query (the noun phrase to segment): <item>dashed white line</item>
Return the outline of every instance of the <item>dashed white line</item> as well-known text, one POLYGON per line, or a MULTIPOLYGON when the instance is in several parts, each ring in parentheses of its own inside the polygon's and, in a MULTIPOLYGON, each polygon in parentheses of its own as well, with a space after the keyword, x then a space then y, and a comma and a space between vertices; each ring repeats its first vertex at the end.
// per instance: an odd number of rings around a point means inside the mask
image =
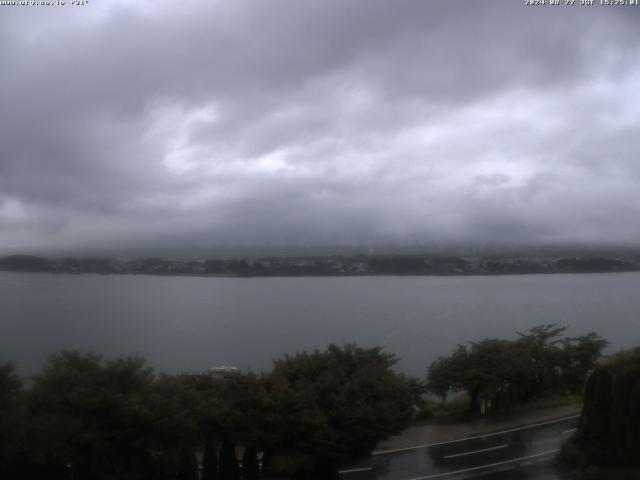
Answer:
POLYGON ((561 432, 561 435, 565 435, 566 434, 571 433, 577 430, 577 428, 573 428, 571 429, 565 430, 561 432))
POLYGON ((486 438, 494 436, 537 427, 547 425, 564 422, 565 421, 580 417, 580 414, 559 419, 553 420, 530 425, 512 428, 492 433, 482 434, 446 441, 401 448, 394 449, 373 451, 370 455, 378 455, 419 449, 462 442, 482 438, 486 438))
POLYGON ((372 470, 373 467, 363 467, 361 468, 356 468, 343 470, 339 470, 338 473, 341 474, 355 473, 358 472, 368 471, 372 470))
POLYGON ((560 450, 556 449, 555 450, 551 450, 532 455, 504 461, 469 468, 461 470, 454 471, 419 477, 414 477, 409 480, 424 480, 460 474, 461 473, 465 473, 508 464, 552 454, 557 452, 560 450))
POLYGON ((455 454, 445 456, 442 458, 447 459, 454 458, 469 455, 485 452, 500 449, 509 447, 508 446, 508 444, 504 444, 498 446, 481 449, 473 451, 466 452, 455 454))

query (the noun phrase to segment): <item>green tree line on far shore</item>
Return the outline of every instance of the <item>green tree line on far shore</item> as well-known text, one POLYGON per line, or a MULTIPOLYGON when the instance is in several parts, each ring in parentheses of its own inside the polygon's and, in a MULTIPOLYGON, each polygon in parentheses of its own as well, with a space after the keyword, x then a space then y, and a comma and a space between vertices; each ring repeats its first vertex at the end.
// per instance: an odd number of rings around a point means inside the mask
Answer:
POLYGON ((169 275, 199 275, 253 277, 286 276, 342 276, 365 275, 494 275, 517 274, 630 272, 640 271, 640 256, 636 255, 617 257, 561 257, 553 258, 519 257, 506 254, 502 255, 471 257, 428 255, 360 255, 346 256, 342 255, 320 256, 249 258, 184 259, 147 258, 143 259, 77 258, 47 258, 29 255, 12 255, 0 258, 0 271, 27 272, 45 272, 75 274, 146 274, 169 275))
POLYGON ((378 442, 409 426, 428 393, 443 396, 459 390, 469 391, 472 409, 490 398, 497 406, 520 402, 549 391, 579 391, 607 343, 595 334, 574 338, 561 337, 565 328, 544 324, 512 341, 488 339, 458 347, 451 356, 438 359, 430 367, 426 383, 398 373, 392 368, 398 359, 380 347, 364 348, 351 344, 328 346, 325 350, 286 355, 274 361, 271 371, 259 374, 230 371, 222 375, 198 374, 167 375, 154 372, 141 357, 106 359, 92 353, 66 351, 50 356, 38 375, 25 382, 11 363, 0 364, 0 478, 66 480, 230 480, 266 478, 337 478, 338 468, 353 459, 368 455, 378 442))

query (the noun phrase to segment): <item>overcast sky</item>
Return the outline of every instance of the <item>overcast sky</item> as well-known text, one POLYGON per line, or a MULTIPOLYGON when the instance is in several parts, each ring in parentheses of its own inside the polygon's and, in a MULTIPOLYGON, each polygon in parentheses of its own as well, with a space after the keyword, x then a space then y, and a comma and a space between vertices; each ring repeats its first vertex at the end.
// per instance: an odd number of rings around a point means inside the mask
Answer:
POLYGON ((351 245, 497 241, 533 243, 640 243, 640 7, 524 6, 524 0, 485 1, 369 0, 228 0, 118 1, 92 0, 84 7, 66 6, 0 6, 0 251, 40 248, 181 245, 351 245))

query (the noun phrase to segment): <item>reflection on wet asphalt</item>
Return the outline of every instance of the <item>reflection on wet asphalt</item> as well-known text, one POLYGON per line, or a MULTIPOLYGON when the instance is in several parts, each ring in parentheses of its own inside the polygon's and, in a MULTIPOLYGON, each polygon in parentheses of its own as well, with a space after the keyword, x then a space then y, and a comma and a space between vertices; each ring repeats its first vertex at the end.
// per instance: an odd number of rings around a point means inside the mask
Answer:
POLYGON ((523 427, 518 427, 467 438, 425 446, 376 452, 370 457, 350 466, 343 468, 340 475, 342 480, 413 480, 479 478, 498 480, 515 479, 550 480, 564 478, 554 465, 553 460, 562 442, 570 436, 578 422, 577 416, 572 416, 567 418, 523 427))

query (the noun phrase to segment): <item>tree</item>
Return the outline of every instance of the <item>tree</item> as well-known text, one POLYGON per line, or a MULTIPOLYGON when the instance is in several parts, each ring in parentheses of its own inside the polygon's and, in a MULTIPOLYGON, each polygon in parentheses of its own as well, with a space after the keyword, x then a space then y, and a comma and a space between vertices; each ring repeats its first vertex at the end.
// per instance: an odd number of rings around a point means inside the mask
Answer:
POLYGON ((609 342, 599 336, 595 332, 591 332, 585 335, 573 338, 564 339, 562 344, 563 358, 563 380, 572 392, 582 392, 586 378, 590 374, 597 362, 601 358, 603 350, 607 347, 609 342))
POLYGON ((261 445, 266 431, 264 409, 265 392, 261 378, 250 372, 245 374, 233 373, 220 378, 201 376, 194 380, 194 384, 200 398, 198 421, 202 438, 211 445, 209 450, 213 452, 212 445, 225 440, 243 445, 261 445))
POLYGON ((617 354, 595 368, 587 382, 584 405, 577 431, 562 448, 560 456, 563 461, 585 470, 584 478, 637 478, 640 467, 640 403, 640 347, 617 354))
POLYGON ((516 343, 521 354, 528 359, 526 379, 522 381, 522 391, 526 400, 538 393, 553 389, 557 389, 561 381, 560 369, 563 363, 562 340, 561 336, 568 327, 551 324, 544 324, 531 328, 526 334, 518 332, 519 338, 516 343))
POLYGON ((202 429, 202 420, 205 410, 203 397, 197 386, 197 380, 189 375, 160 375, 152 386, 149 401, 149 409, 154 423, 150 432, 149 447, 154 453, 154 461, 153 468, 157 475, 177 476, 182 479, 192 475, 195 466, 194 453, 200 446, 203 440, 202 429))
POLYGON ((459 345, 450 357, 440 357, 433 361, 428 368, 426 388, 428 392, 438 396, 444 402, 450 392, 457 389, 460 384, 458 377, 458 372, 466 362, 467 350, 465 346, 459 345))
POLYGON ((513 347, 509 341, 496 339, 486 339, 479 342, 472 342, 470 346, 459 345, 450 357, 442 357, 431 364, 428 373, 428 389, 433 393, 445 398, 449 391, 466 391, 470 398, 470 411, 475 412, 480 412, 482 399, 494 399, 498 394, 506 391, 510 380, 514 375, 512 364, 513 357, 513 347))
POLYGON ((410 422, 413 412, 413 390, 407 379, 391 370, 397 359, 391 354, 383 353, 381 346, 367 349, 348 344, 341 347, 332 344, 324 351, 305 352, 292 356, 285 356, 275 361, 272 374, 266 380, 268 397, 266 407, 270 431, 278 434, 265 438, 270 450, 271 468, 282 471, 297 472, 305 470, 334 473, 341 463, 359 455, 368 454, 379 441, 399 431, 410 422))
POLYGON ((551 392, 556 393, 579 392, 589 371, 593 368, 606 345, 606 341, 593 332, 577 338, 565 338, 561 336, 567 327, 546 324, 534 327, 525 334, 519 333, 518 340, 486 339, 466 345, 459 345, 450 356, 438 358, 429 366, 427 380, 428 391, 443 398, 451 391, 466 391, 470 398, 470 411, 479 412, 482 399, 502 404, 526 401, 535 396, 551 392))
POLYGON ((126 472, 146 470, 152 461, 149 445, 149 433, 154 422, 149 410, 149 394, 154 375, 141 358, 136 357, 107 361, 93 354, 81 354, 77 352, 63 352, 49 358, 41 375, 37 377, 29 399, 30 433, 34 455, 31 462, 36 470, 66 471, 71 468, 74 478, 118 478, 126 472))

